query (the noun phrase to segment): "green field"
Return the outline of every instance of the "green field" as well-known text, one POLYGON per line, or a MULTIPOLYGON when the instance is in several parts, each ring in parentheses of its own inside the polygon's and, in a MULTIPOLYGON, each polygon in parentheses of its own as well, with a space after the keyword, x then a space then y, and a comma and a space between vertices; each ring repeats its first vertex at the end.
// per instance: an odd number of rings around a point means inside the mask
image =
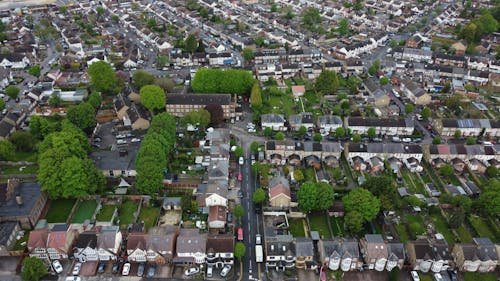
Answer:
POLYGON ((494 234, 486 222, 482 219, 478 217, 473 216, 469 216, 469 221, 471 225, 474 229, 480 238, 481 237, 487 237, 491 239, 494 243, 496 240, 496 238, 494 234))
POLYGON ((134 223, 134 212, 136 212, 137 211, 138 203, 134 201, 124 201, 120 207, 119 206, 118 215, 119 213, 118 218, 120 221, 120 226, 122 227, 126 227, 130 224, 134 223))
POLYGON ((5 175, 16 174, 37 174, 38 170, 38 166, 34 165, 30 165, 32 166, 0 166, 0 173, 5 175))
POLYGON ((430 215, 434 224, 436 230, 443 235, 445 239, 448 243, 453 244, 455 241, 455 237, 453 233, 451 231, 447 222, 443 216, 439 213, 435 213, 437 214, 432 214, 430 215))
POLYGON ((328 219, 326 214, 323 214, 319 213, 317 214, 312 214, 307 217, 309 217, 310 229, 312 231, 318 231, 321 238, 331 238, 331 236, 328 225, 327 219, 328 219))
POLYGON ((344 224, 344 220, 343 217, 337 217, 339 218, 331 217, 330 220, 330 224, 331 224, 334 237, 343 237, 345 234, 344 224))
POLYGON ((138 220, 140 221, 144 221, 146 229, 148 229, 154 226, 155 226, 158 217, 160 213, 160 211, 159 207, 155 207, 149 206, 151 207, 145 207, 141 208, 141 211, 138 220))
POLYGON ((66 222, 75 203, 75 199, 57 199, 59 200, 54 200, 50 202, 50 207, 45 217, 48 223, 66 223, 66 222))
POLYGON ((467 228, 463 225, 462 225, 457 229, 457 233, 461 242, 463 243, 467 243, 472 242, 472 237, 470 233, 467 228))
POLYGON ((289 230, 294 237, 305 237, 303 219, 289 219, 289 230))
POLYGON ((486 281, 497 281, 497 277, 495 273, 484 273, 470 272, 466 272, 464 275, 464 280, 467 281, 479 281, 477 280, 486 281))
POLYGON ((102 205, 102 207, 99 213, 98 215, 97 213, 96 220, 98 221, 102 221, 102 222, 106 221, 110 221, 112 217, 116 206, 114 205, 102 205))
POLYGON ((94 200, 90 200, 86 201, 81 201, 71 220, 72 223, 82 223, 87 219, 92 219, 92 215, 93 215, 97 206, 97 202, 94 200))

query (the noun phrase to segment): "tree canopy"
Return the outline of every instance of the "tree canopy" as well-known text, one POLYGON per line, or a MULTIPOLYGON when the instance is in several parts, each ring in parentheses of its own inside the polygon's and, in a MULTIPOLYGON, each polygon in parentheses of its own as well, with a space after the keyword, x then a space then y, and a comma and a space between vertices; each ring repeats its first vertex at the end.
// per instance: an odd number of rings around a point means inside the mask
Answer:
POLYGON ((245 211, 242 205, 236 205, 234 209, 234 214, 237 219, 239 219, 244 215, 244 211, 245 211))
POLYGON ((15 132, 9 137, 9 141, 15 146, 16 150, 16 151, 29 152, 33 151, 36 143, 37 142, 33 140, 33 136, 30 131, 19 130, 15 132))
POLYGON ((326 183, 322 182, 316 183, 310 182, 306 182, 302 184, 297 193, 297 197, 299 205, 299 209, 306 213, 308 213, 314 210, 325 210, 329 208, 333 205, 334 195, 333 187, 326 183))
POLYGON ((500 218, 500 181, 496 180, 492 180, 487 184, 482 192, 479 197, 479 203, 484 210, 489 214, 496 218, 500 218))
POLYGON ((198 127, 203 129, 207 127, 210 122, 210 114, 207 110, 203 109, 198 109, 200 110, 194 110, 187 114, 181 119, 181 123, 185 126, 188 124, 190 124, 194 126, 198 126, 198 127))
POLYGON ((242 53, 242 55, 245 61, 246 62, 248 63, 253 60, 254 56, 253 50, 251 48, 245 47, 247 48, 243 48, 242 53))
POLYGON ((323 70, 319 76, 316 80, 314 87, 315 87, 316 92, 324 95, 331 94, 335 93, 338 90, 340 81, 336 72, 331 70, 323 70))
POLYGON ((253 196, 253 200, 255 204, 258 204, 264 202, 266 199, 266 193, 262 188, 258 188, 254 191, 253 196))
POLYGON ((9 85, 5 90, 5 94, 10 97, 10 98, 15 99, 18 97, 20 90, 17 86, 9 85))
POLYGON ((309 30, 313 32, 317 30, 319 26, 322 22, 322 19, 320 13, 318 9, 313 7, 308 7, 310 8, 305 9, 303 13, 302 14, 302 22, 305 27, 309 30))
POLYGON ((98 93, 95 92, 91 94, 88 97, 87 101, 95 110, 99 109, 100 105, 101 105, 102 99, 101 95, 98 93))
POLYGON ((9 141, 7 140, 0 140, 0 159, 9 161, 10 159, 11 161, 14 156, 15 150, 15 146, 9 141))
POLYGON ((94 128, 96 125, 96 116, 95 109, 89 102, 84 102, 77 105, 70 107, 67 112, 67 117, 69 121, 79 128, 83 130, 94 128))
POLYGON ((88 73, 90 77, 91 86, 95 91, 104 93, 105 94, 117 94, 121 90, 118 86, 118 80, 115 73, 110 64, 103 61, 92 63, 92 64, 88 69, 88 73))
POLYGON ((155 77, 151 74, 143 70, 138 70, 136 71, 135 71, 132 77, 132 84, 135 88, 139 90, 143 87, 147 85, 153 85, 155 81, 155 77))
POLYGON ((251 72, 245 70, 231 69, 222 70, 220 69, 215 69, 200 68, 197 71, 192 81, 192 87, 195 92, 202 93, 228 93, 240 95, 249 94, 254 83, 254 79, 251 72))
POLYGON ((29 68, 28 73, 33 76, 38 78, 41 74, 41 69, 39 65, 34 65, 29 68))
POLYGON ((236 242, 235 245, 234 252, 234 256, 241 262, 242 257, 244 256, 246 251, 246 247, 244 243, 242 242, 236 242))
POLYGON ((47 274, 47 267, 43 261, 43 260, 36 257, 27 257, 23 260, 23 264, 21 273, 21 277, 23 281, 39 281, 41 277, 42 277, 47 274))
POLYGON ((343 201, 344 207, 347 213, 354 212, 354 211, 360 213, 362 217, 365 221, 370 221, 374 219, 377 215, 380 209, 380 203, 379 199, 374 196, 371 192, 366 189, 362 188, 356 188, 343 197, 343 201))
POLYGON ((154 111, 152 112, 162 109, 164 109, 166 102, 166 97, 165 93, 162 88, 156 85, 146 85, 141 88, 140 91, 141 104, 146 108, 149 110, 154 111))

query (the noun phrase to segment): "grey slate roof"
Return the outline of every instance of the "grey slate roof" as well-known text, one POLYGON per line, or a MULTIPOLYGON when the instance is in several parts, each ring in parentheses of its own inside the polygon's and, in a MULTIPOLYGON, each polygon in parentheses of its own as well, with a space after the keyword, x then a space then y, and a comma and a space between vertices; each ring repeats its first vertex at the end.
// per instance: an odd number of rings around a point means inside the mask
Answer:
POLYGON ((41 196, 41 187, 35 182, 21 182, 19 186, 14 190, 14 194, 8 199, 6 194, 7 188, 7 184, 0 184, 0 217, 25 216, 30 214, 35 204, 41 196), (15 196, 16 192, 22 196, 23 204, 19 205, 16 203, 15 196))
POLYGON ((98 151, 90 153, 90 159, 93 160, 95 165, 98 170, 126 170, 135 170, 135 160, 138 148, 134 146, 129 146, 124 149, 128 152, 125 156, 122 150, 122 156, 120 156, 120 150, 106 151, 98 151))

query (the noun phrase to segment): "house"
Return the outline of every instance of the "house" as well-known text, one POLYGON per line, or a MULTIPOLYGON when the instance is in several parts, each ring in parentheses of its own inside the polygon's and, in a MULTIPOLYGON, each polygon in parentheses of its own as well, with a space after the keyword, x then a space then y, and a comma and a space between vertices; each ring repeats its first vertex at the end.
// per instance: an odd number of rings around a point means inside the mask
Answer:
POLYGON ((136 156, 138 148, 130 146, 125 148, 120 148, 116 150, 103 150, 95 151, 91 153, 89 158, 93 161, 96 168, 103 173, 104 176, 109 177, 135 177, 136 175, 135 164, 136 156))
POLYGON ((261 116, 261 124, 262 128, 266 128, 268 127, 274 130, 275 131, 286 131, 284 115, 280 114, 264 114, 262 115, 261 116))
POLYGON ((367 264, 370 270, 374 269, 377 271, 383 271, 386 266, 388 258, 388 249, 386 244, 381 235, 377 234, 366 234, 364 238, 360 240, 360 249, 366 264, 367 264))
POLYGON ((149 230, 146 243, 146 255, 147 261, 151 263, 162 264, 171 264, 173 260, 175 249, 175 244, 178 233, 178 228, 170 225, 159 227, 154 227, 149 230))
POLYGON ((389 273, 391 271, 396 267, 402 269, 405 259, 405 254, 404 245, 403 243, 393 242, 389 242, 388 244, 387 242, 388 253, 388 257, 387 262, 386 269, 389 273))
POLYGON ((56 95, 60 97, 62 101, 69 102, 82 102, 88 96, 88 92, 87 89, 78 89, 74 91, 63 91, 59 89, 54 89, 53 95, 56 95))
POLYGON ((350 129, 353 134, 358 134, 363 135, 367 134, 369 128, 375 128, 377 135, 388 135, 392 136, 399 135, 411 135, 414 130, 414 121, 409 119, 393 118, 395 119, 387 118, 365 117, 346 117, 344 123, 346 128, 350 129))
POLYGON ((433 241, 425 239, 420 239, 413 241, 408 241, 406 245, 406 251, 410 265, 413 270, 420 271, 426 273, 430 271, 437 273, 450 267, 453 261, 451 256, 448 250, 448 246, 444 240, 435 240, 433 241))
POLYGON ((119 93, 115 98, 113 102, 114 104, 114 108, 119 119, 124 119, 122 118, 126 117, 127 111, 131 105, 131 103, 129 99, 124 93, 119 93))
POLYGON ((275 239, 268 241, 266 236, 265 250, 266 262, 266 269, 273 269, 277 271, 284 271, 288 268, 289 269, 295 267, 295 246, 292 240, 292 237, 282 237, 286 239, 275 239))
POLYGON ((10 255, 9 251, 11 251, 14 247, 16 243, 17 239, 16 238, 18 234, 18 233, 21 229, 19 222, 9 221, 5 221, 7 222, 0 222, 0 256, 8 256, 10 255))
POLYGON ((10 85, 10 82, 14 80, 13 79, 12 73, 10 69, 0 68, 0 89, 3 89, 10 85))
POLYGON ((208 225, 208 227, 212 229, 220 229, 224 228, 226 223, 227 209, 225 206, 208 206, 209 208, 208 221, 207 219, 208 225))
POLYGON ((220 268, 226 265, 234 265, 234 236, 229 233, 224 234, 208 234, 207 238, 206 247, 206 254, 207 252, 206 260, 207 266, 213 266, 217 268, 220 268))
POLYGON ((97 241, 97 245, 99 258, 100 261, 116 260, 120 253, 122 241, 122 234, 118 226, 110 225, 112 226, 103 226, 99 229, 99 233, 97 241))
POLYGON ((10 54, 0 54, 0 67, 5 68, 18 69, 16 70, 24 69, 28 66, 30 65, 30 61, 28 57, 25 55, 18 53, 12 53, 10 54))
POLYGON ((150 117, 148 112, 141 106, 135 104, 131 104, 131 106, 126 110, 127 116, 123 118, 124 122, 125 127, 126 126, 130 126, 134 130, 146 130, 149 128, 150 122, 150 117))
POLYGON ((314 260, 314 251, 313 240, 309 237, 298 237, 294 239, 295 255, 295 265, 297 269, 316 269, 317 266, 314 260))
POLYGON ((431 96, 414 82, 408 79, 406 79, 401 82, 401 88, 408 99, 409 98, 414 104, 419 105, 428 105, 431 101, 431 96))
POLYGON ((480 135, 483 131, 487 131, 491 127, 490 123, 488 119, 435 119, 433 122, 433 126, 436 131, 443 137, 454 137, 456 131, 459 131, 464 138, 471 136, 475 137, 480 135))
POLYGON ((302 126, 306 128, 307 130, 315 128, 314 127, 314 117, 313 113, 307 112, 303 112, 295 115, 291 115, 289 118, 290 129, 293 131, 298 131, 302 126))
POLYGON ((335 132, 335 131, 338 127, 342 127, 343 125, 342 119, 338 116, 334 115, 322 115, 324 116, 320 116, 318 120, 317 125, 320 129, 330 133, 335 132))
POLYGON ((18 221, 23 229, 32 229, 38 221, 47 201, 47 195, 41 192, 41 187, 35 182, 21 182, 15 179, 9 179, 6 183, 0 184, 0 192, 3 196, 0 197, 0 222, 11 221, 18 221))
POLYGON ((15 125, 11 124, 11 123, 4 120, 1 120, 0 123, 0 140, 2 140, 7 139, 14 131, 15 133, 15 125))
POLYGON ((398 159, 410 169, 409 161, 413 159, 418 162, 421 162, 423 155, 423 151, 420 145, 396 143, 372 143, 362 144, 350 143, 346 145, 344 153, 348 161, 352 164, 354 164, 356 159, 358 159, 365 163, 373 163, 376 158, 380 160, 387 160, 389 161, 394 158, 398 159))
POLYGON ((360 252, 359 250, 358 243, 355 239, 347 238, 335 238, 331 239, 321 239, 318 244, 320 255, 320 261, 326 264, 330 270, 336 271, 340 269, 345 272, 346 271, 356 271, 362 268, 363 262, 360 256, 360 252))
POLYGON ((42 228, 40 229, 35 229, 30 232, 27 245, 30 257, 36 257, 40 259, 49 261, 49 256, 47 252, 47 244, 49 231, 48 228, 42 228))
POLYGON ((277 176, 279 177, 274 177, 270 180, 269 185, 269 196, 270 206, 275 207, 285 208, 290 206, 291 198, 290 189, 289 184, 287 179, 282 176, 277 176))
POLYGON ((166 111, 171 114, 178 117, 182 117, 193 111, 203 109, 208 105, 213 104, 217 104, 221 106, 223 110, 225 119, 229 119, 238 116, 242 113, 237 113, 236 109, 237 105, 236 100, 232 98, 230 94, 186 94, 168 93, 167 96, 166 111))
POLYGON ((129 233, 127 237, 127 251, 126 249, 128 260, 131 262, 136 262, 141 263, 147 261, 147 246, 148 234, 141 231, 135 231, 129 233))
POLYGON ((454 245, 451 255, 453 256, 456 266, 460 271, 469 272, 491 272, 495 270, 499 263, 499 256, 495 244, 488 238, 473 238, 473 243, 458 243, 454 245))
POLYGON ((77 229, 74 229, 71 225, 67 224, 55 224, 50 230, 48 234, 46 247, 48 255, 51 260, 58 259, 67 259, 72 249, 73 242, 75 241, 77 233, 77 229))
POLYGON ((441 194, 441 192, 435 187, 433 183, 427 183, 423 186, 425 186, 425 190, 426 190, 429 196, 435 197, 439 197, 441 194))
POLYGON ((291 87, 292 95, 293 93, 294 98, 298 98, 304 95, 305 91, 305 86, 303 85, 295 85, 291 87))
POLYGON ((176 254, 173 260, 174 265, 184 265, 205 264, 206 254, 207 233, 199 233, 198 229, 181 229, 177 238, 176 249, 176 254))
POLYGON ((79 234, 73 247, 73 254, 76 259, 80 262, 95 262, 99 260, 98 250, 97 245, 97 235, 96 230, 88 230, 79 234))

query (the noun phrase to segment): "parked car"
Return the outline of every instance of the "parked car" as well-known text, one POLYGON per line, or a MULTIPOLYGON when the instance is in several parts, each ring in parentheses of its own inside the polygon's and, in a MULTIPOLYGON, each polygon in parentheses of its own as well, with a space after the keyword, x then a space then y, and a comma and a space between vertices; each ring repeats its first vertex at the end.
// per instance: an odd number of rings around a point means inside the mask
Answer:
POLYGON ((131 141, 133 143, 139 142, 142 140, 139 138, 132 138, 131 141))
POLYGON ((243 173, 239 172, 237 177, 238 179, 238 181, 242 181, 242 174, 243 173))
POLYGON ((120 263, 121 262, 117 261, 113 264, 112 271, 113 275, 114 274, 118 273, 120 265, 120 263))
POLYGON ((193 267, 189 268, 184 271, 184 275, 187 276, 191 276, 199 273, 200 271, 200 269, 196 267, 193 267))
POLYGON ((122 271, 122 275, 124 276, 128 276, 130 272, 130 262, 129 264, 128 262, 124 264, 122 271))
POLYGON ((63 268, 59 260, 54 260, 52 263, 53 268, 56 273, 59 274, 63 272, 63 268))
POLYGON ((260 245, 262 241, 261 240, 261 236, 262 235, 258 234, 256 236, 256 244, 259 245, 260 245))
POLYGON ((206 276, 207 278, 211 278, 213 275, 213 268, 214 267, 210 266, 208 267, 207 268, 207 272, 206 276))
POLYGON ((142 277, 144 275, 145 267, 145 263, 140 263, 138 267, 137 275, 138 277, 142 277))
POLYGON ((239 157, 239 165, 243 165, 244 163, 244 159, 241 155, 241 157, 239 157))
POLYGON ((243 230, 242 228, 238 228, 237 231, 237 240, 239 241, 243 241, 243 230))
POLYGON ((242 192, 240 189, 237 193, 237 197, 242 198, 243 196, 242 192))
POLYGON ((411 276, 413 280, 414 281, 420 281, 420 279, 418 273, 415 271, 411 271, 411 276))
POLYGON ((66 277, 65 281, 81 281, 81 277, 79 276, 70 276, 66 277))
POLYGON ((127 144, 127 141, 126 140, 118 139, 117 142, 118 145, 127 144))
POLYGON ((97 272, 100 273, 104 273, 105 269, 106 263, 105 261, 101 261, 98 266, 98 268, 97 272))
POLYGON ((149 267, 148 271, 147 275, 149 276, 147 277, 154 277, 156 270, 156 266, 157 265, 153 264, 149 267))
POLYGON ((221 277, 226 277, 230 271, 231 270, 231 266, 229 265, 225 265, 220 274, 221 277))

